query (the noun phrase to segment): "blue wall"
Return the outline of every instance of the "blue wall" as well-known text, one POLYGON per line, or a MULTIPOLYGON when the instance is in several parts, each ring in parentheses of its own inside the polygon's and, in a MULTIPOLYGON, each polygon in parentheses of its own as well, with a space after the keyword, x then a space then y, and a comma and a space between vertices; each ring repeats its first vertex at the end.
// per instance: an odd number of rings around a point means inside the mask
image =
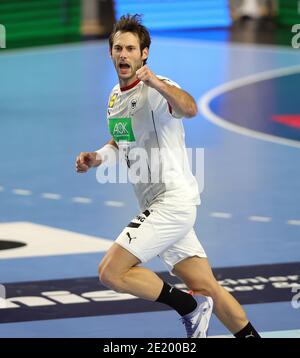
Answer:
POLYGON ((229 26, 231 22, 227 0, 143 0, 115 0, 115 4, 116 18, 119 19, 121 15, 129 13, 132 14, 138 13, 144 15, 143 20, 144 25, 151 30, 180 29, 186 29, 208 27, 218 27, 229 26))

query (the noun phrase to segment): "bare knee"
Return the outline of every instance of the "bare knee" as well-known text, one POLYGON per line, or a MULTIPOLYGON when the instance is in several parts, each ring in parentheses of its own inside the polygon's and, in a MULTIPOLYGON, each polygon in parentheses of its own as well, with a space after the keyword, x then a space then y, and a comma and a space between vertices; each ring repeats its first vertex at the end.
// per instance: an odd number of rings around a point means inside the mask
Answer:
POLYGON ((105 286, 111 288, 112 280, 111 275, 108 269, 106 269, 104 264, 100 263, 98 267, 98 273, 100 282, 105 286))
POLYGON ((122 279, 120 275, 116 274, 113 270, 110 265, 104 265, 100 263, 98 270, 99 278, 100 282, 106 287, 111 289, 117 292, 123 292, 122 283, 122 279))
POLYGON ((204 280, 200 282, 198 282, 189 287, 193 292, 195 294, 200 294, 205 296, 209 296, 213 298, 216 298, 220 294, 221 288, 217 281, 213 280, 210 281, 204 280))

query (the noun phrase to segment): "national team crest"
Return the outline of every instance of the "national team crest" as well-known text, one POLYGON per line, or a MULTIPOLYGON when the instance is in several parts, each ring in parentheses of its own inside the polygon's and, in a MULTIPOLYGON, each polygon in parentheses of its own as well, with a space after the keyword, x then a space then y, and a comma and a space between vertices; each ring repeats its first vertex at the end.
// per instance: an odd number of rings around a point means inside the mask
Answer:
POLYGON ((134 97, 131 101, 131 109, 134 110, 135 109, 137 104, 137 101, 134 97))

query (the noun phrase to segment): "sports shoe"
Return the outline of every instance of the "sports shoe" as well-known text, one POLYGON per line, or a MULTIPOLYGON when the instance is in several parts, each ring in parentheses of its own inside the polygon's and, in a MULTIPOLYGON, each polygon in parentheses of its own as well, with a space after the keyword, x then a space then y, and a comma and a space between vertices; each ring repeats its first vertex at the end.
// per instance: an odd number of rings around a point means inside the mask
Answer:
POLYGON ((207 332, 210 318, 212 313, 213 305, 213 301, 211 297, 207 297, 198 295, 193 296, 197 302, 197 306, 195 310, 188 314, 180 318, 185 326, 187 334, 187 338, 207 338, 207 332))

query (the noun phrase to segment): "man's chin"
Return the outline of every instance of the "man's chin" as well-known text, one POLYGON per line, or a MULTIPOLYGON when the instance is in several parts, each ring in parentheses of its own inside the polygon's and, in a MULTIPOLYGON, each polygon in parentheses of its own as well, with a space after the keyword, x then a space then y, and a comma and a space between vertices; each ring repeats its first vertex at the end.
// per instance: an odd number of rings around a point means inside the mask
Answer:
POLYGON ((129 78, 133 76, 133 70, 132 72, 131 68, 126 69, 125 71, 123 70, 124 71, 120 70, 118 72, 119 76, 120 76, 124 77, 129 78))
POLYGON ((132 73, 124 74, 119 73, 118 75, 120 79, 128 81, 136 77, 135 72, 133 75, 132 73))
POLYGON ((132 77, 132 74, 130 73, 126 74, 122 73, 119 73, 119 77, 123 79, 128 79, 132 77))

